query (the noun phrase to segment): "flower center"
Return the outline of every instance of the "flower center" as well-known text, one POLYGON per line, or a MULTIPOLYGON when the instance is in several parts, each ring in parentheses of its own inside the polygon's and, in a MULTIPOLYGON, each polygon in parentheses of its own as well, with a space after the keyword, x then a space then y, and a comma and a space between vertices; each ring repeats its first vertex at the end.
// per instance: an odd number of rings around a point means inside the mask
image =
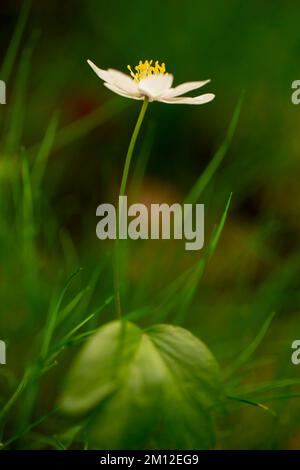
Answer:
POLYGON ((138 82, 143 79, 149 76, 154 75, 168 75, 166 72, 165 63, 159 64, 159 61, 155 61, 154 65, 152 60, 143 62, 140 60, 138 65, 134 67, 134 72, 129 64, 127 67, 131 76, 135 82, 138 82))

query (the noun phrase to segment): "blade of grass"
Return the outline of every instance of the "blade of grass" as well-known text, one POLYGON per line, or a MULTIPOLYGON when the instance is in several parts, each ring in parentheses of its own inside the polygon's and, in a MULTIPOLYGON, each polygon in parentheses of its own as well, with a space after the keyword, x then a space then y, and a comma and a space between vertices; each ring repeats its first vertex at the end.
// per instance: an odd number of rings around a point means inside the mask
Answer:
POLYGON ((52 117, 41 144, 34 163, 32 170, 32 177, 35 188, 37 190, 39 189, 43 179, 47 165, 48 159, 52 149, 53 148, 58 126, 59 120, 59 116, 58 112, 55 112, 52 117))
POLYGON ((283 379, 275 381, 261 384, 254 384, 242 387, 235 391, 239 396, 244 395, 251 395, 259 393, 265 393, 278 389, 294 386, 299 386, 300 384, 300 379, 283 379))
POLYGON ((194 204, 198 201, 200 196, 203 192, 209 183, 219 167, 227 153, 233 138, 238 122, 244 98, 244 92, 243 92, 236 106, 224 140, 223 142, 209 163, 204 171, 195 183, 191 190, 188 194, 184 202, 194 204))
POLYGON ((0 75, 2 80, 6 82, 9 80, 13 69, 24 32, 26 26, 30 11, 31 5, 31 0, 25 0, 22 5, 18 19, 8 48, 2 65, 0 75))
POLYGON ((253 340, 242 353, 240 353, 236 361, 231 365, 228 368, 225 372, 225 378, 229 378, 231 376, 248 361, 253 354, 261 343, 263 339, 268 331, 275 315, 274 311, 265 321, 257 335, 253 340))
MULTIPOLYGON (((231 120, 224 140, 220 147, 215 154, 205 170, 198 179, 189 193, 185 199, 185 203, 195 204, 206 187, 209 183, 212 178, 222 162, 229 148, 235 132, 239 119, 244 98, 244 92, 243 92, 237 104, 235 109, 231 120)), ((202 277, 201 276, 201 272, 204 271, 203 261, 199 267, 198 276, 202 277)), ((197 276, 195 276, 195 280, 194 284, 197 284, 197 276)), ((214 248, 212 245, 211 249, 213 253, 214 248)), ((215 242, 217 244, 217 236, 215 242)), ((192 292, 191 295, 192 298, 192 292)))
POLYGON ((87 338, 97 332, 97 328, 94 329, 88 330, 88 331, 75 336, 69 340, 67 344, 68 346, 75 345, 79 344, 87 338))
MULTIPOLYGON (((29 369, 30 373, 30 383, 27 384, 26 391, 23 401, 24 406, 23 407, 19 419, 19 427, 22 428, 27 426, 33 411, 39 387, 39 381, 44 372, 48 370, 49 362, 47 362, 51 341, 57 325, 57 320, 63 299, 73 279, 83 269, 79 268, 70 276, 66 283, 55 304, 50 306, 48 315, 43 334, 41 349, 40 354, 34 364, 33 363, 29 369)), ((49 366, 52 367, 53 363, 49 366)))
MULTIPOLYGON (((22 214, 22 258, 23 280, 28 301, 28 304, 34 306, 39 296, 39 260, 36 247, 36 226, 33 199, 33 191, 28 159, 26 154, 22 154, 22 195, 20 203, 22 214)), ((33 321, 34 311, 34 307, 31 310, 31 318, 28 317, 28 324, 33 321)))
POLYGON ((179 303, 179 312, 175 320, 180 324, 184 321, 200 281, 203 276, 206 269, 207 265, 215 250, 219 241, 222 232, 224 228, 228 213, 232 197, 232 193, 231 193, 228 200, 225 208, 222 214, 220 221, 213 231, 212 235, 209 242, 208 247, 204 255, 200 260, 195 269, 191 274, 184 287, 180 294, 180 298, 176 300, 177 306, 179 303))
POLYGON ((34 237, 35 230, 34 225, 34 215, 33 200, 32 187, 29 169, 29 163, 27 158, 25 154, 23 154, 22 163, 22 185, 23 189, 21 203, 22 201, 22 209, 23 229, 23 233, 24 247, 26 251, 28 248, 28 243, 31 243, 34 237))
POLYGON ((21 56, 20 63, 18 68, 14 90, 14 94, 11 105, 9 109, 9 114, 6 122, 5 137, 4 149, 6 153, 10 154, 17 150, 20 145, 25 119, 26 104, 25 100, 32 52, 37 39, 37 33, 33 34, 28 46, 24 50, 21 56))
POLYGON ((205 271, 208 262, 215 250, 225 224, 232 197, 232 193, 231 193, 224 210, 219 223, 213 231, 206 253, 201 260, 181 274, 173 281, 160 292, 156 300, 157 304, 156 305, 139 308, 123 316, 128 320, 138 320, 151 314, 155 321, 164 321, 171 310, 176 306, 177 309, 180 304, 182 305, 180 313, 175 320, 177 323, 181 323, 184 319, 187 308, 192 299, 193 295, 200 280, 205 271))
POLYGON ((136 309, 124 315, 124 319, 127 321, 137 321, 141 319, 145 318, 151 315, 154 317, 154 315, 157 310, 157 306, 150 307, 149 306, 136 309))
POLYGON ((13 436, 8 440, 1 445, 1 449, 5 449, 6 448, 10 445, 15 442, 28 433, 33 429, 37 427, 43 423, 50 417, 56 414, 58 410, 58 407, 55 407, 48 413, 39 418, 33 422, 28 426, 19 431, 18 433, 13 436))
MULTIPOLYGON (((94 294, 101 274, 103 274, 108 258, 107 254, 105 253, 98 262, 96 267, 89 280, 88 284, 90 288, 87 295, 80 304, 78 311, 77 318, 83 318, 88 312, 90 308, 91 302, 94 294)), ((91 328, 97 327, 97 318, 96 315, 91 323, 91 328)))
MULTIPOLYGON (((55 141, 53 147, 54 151, 60 150, 75 142, 88 134, 106 122, 111 119, 128 106, 127 100, 111 99, 90 113, 69 124, 57 131, 55 141)), ((40 145, 38 142, 30 148, 30 152, 36 153, 40 145)))
POLYGON ((94 310, 94 312, 83 320, 64 336, 62 340, 61 340, 49 350, 49 353, 47 357, 42 363, 40 359, 38 361, 39 368, 42 370, 41 375, 43 374, 52 367, 57 364, 55 361, 57 357, 62 351, 66 346, 80 342, 86 337, 91 335, 97 331, 97 328, 88 331, 75 336, 75 333, 84 326, 87 322, 91 321, 94 317, 100 313, 111 303, 115 296, 111 295, 106 300, 101 306, 94 310))
POLYGON ((72 281, 78 274, 81 270, 83 269, 79 268, 71 275, 62 291, 54 308, 49 310, 48 318, 45 327, 44 332, 44 336, 41 349, 41 360, 45 359, 48 353, 52 337, 54 333, 58 316, 59 311, 64 297, 66 292, 72 281))
POLYGON ((112 296, 108 297, 105 302, 87 317, 79 323, 66 334, 63 338, 53 349, 56 350, 47 360, 47 362, 51 363, 55 360, 57 356, 65 347, 75 335, 75 334, 79 330, 86 324, 102 311, 111 303, 114 298, 113 294, 112 296))
POLYGON ((2 421, 5 417, 11 408, 15 403, 27 385, 28 383, 29 375, 28 370, 26 370, 16 389, 12 395, 9 399, 5 404, 0 412, 0 422, 2 425, 2 421))
POLYGON ((259 398, 262 401, 271 401, 284 400, 288 400, 296 398, 300 398, 300 393, 290 393, 288 394, 284 394, 275 396, 259 398))
POLYGON ((270 408, 263 404, 259 402, 248 399, 242 398, 235 396, 228 396, 225 398, 236 401, 240 403, 245 404, 252 406, 258 407, 266 411, 274 416, 277 416, 275 412, 270 408))
POLYGON ((56 327, 57 327, 73 312, 80 303, 84 296, 91 290, 91 286, 88 286, 84 288, 62 309, 58 318, 57 317, 56 327))
POLYGON ((62 228, 59 232, 59 236, 60 244, 62 248, 63 256, 63 261, 64 271, 67 278, 68 274, 73 272, 80 263, 77 248, 69 232, 62 228))

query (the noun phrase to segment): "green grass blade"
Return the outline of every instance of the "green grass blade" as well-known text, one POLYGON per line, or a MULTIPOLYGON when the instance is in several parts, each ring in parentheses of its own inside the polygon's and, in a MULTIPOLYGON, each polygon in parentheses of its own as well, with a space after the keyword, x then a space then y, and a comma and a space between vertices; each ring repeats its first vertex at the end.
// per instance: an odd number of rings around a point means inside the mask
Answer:
POLYGON ((81 267, 71 275, 61 293, 53 309, 50 309, 47 321, 45 327, 44 332, 44 336, 42 344, 41 353, 41 359, 44 360, 47 356, 52 338, 56 327, 58 314, 64 297, 67 290, 69 286, 74 278, 81 271, 81 267))
POLYGON ((54 352, 50 356, 47 360, 47 363, 51 365, 56 359, 59 354, 64 350, 66 346, 70 344, 74 344, 74 341, 77 342, 79 338, 82 339, 91 334, 91 331, 94 332, 94 329, 76 336, 75 335, 85 324, 91 321, 94 317, 100 313, 111 303, 114 298, 114 294, 113 296, 108 297, 105 302, 87 317, 79 323, 67 333, 59 343, 53 347, 54 352))
POLYGON ((276 401, 285 400, 296 399, 300 398, 300 393, 289 393, 285 394, 282 394, 274 396, 270 396, 261 398, 258 399, 261 401, 276 401))
POLYGON ((23 35, 27 22, 29 16, 31 5, 31 0, 25 0, 23 3, 12 38, 3 62, 1 69, 0 75, 1 79, 7 82, 10 78, 16 59, 21 42, 23 35))
POLYGON ((231 193, 225 207, 219 222, 212 234, 206 252, 199 262, 182 273, 159 293, 155 306, 149 306, 140 308, 128 313, 125 317, 126 319, 137 320, 150 315, 155 316, 155 321, 164 321, 170 311, 176 307, 176 310, 180 309, 179 313, 176 318, 176 322, 181 323, 185 316, 198 284, 205 271, 208 261, 212 256, 217 246, 220 237, 226 222, 227 217, 232 197, 231 193))
POLYGON ((231 193, 227 202, 226 206, 222 215, 219 223, 214 230, 209 244, 208 251, 208 257, 210 258, 213 254, 216 248, 223 230, 224 228, 232 198, 232 193, 231 193))
POLYGON ((185 203, 189 203, 194 204, 198 201, 200 196, 203 192, 209 183, 219 167, 227 153, 233 138, 238 122, 241 110, 244 97, 244 93, 243 92, 236 106, 224 140, 223 142, 209 163, 204 171, 198 179, 185 199, 185 203))
POLYGON ((191 273, 190 278, 185 284, 184 288, 180 294, 180 298, 176 300, 176 303, 180 305, 179 309, 179 313, 175 319, 181 324, 186 316, 200 281, 204 273, 208 263, 214 252, 216 248, 222 232, 224 228, 228 213, 232 197, 232 193, 231 193, 228 200, 225 208, 222 214, 220 221, 213 231, 208 247, 204 255, 197 264, 195 270, 191 273))
POLYGON ((257 335, 254 339, 244 351, 239 355, 237 359, 228 369, 225 374, 226 379, 235 373, 240 367, 247 363, 247 362, 256 350, 261 343, 263 339, 268 331, 273 320, 275 313, 274 311, 265 321, 257 335))
POLYGON ((300 379, 296 379, 290 378, 292 379, 283 379, 265 383, 259 384, 250 385, 239 388, 236 392, 239 396, 244 395, 255 395, 261 393, 266 393, 279 389, 294 386, 299 386, 300 384, 300 379))
POLYGON ((45 172, 50 154, 53 147, 57 131, 59 119, 59 116, 57 112, 55 112, 52 117, 41 144, 34 163, 32 171, 32 176, 35 188, 38 189, 42 182, 45 172))
POLYGON ((28 433, 33 429, 39 426, 39 425, 43 423, 50 417, 57 413, 58 409, 56 406, 54 409, 53 409, 49 412, 36 420, 13 436, 0 447, 4 449, 28 433))
MULTIPOLYGON (((90 306, 92 301, 93 296, 95 293, 96 289, 100 276, 104 274, 105 269, 107 261, 107 256, 106 254, 101 257, 98 263, 91 276, 88 283, 89 289, 87 295, 85 296, 78 309, 78 318, 83 318, 91 308, 90 306)), ((97 325, 97 318, 96 315, 91 323, 91 328, 97 325)))
POLYGON ((252 406, 258 407, 266 411, 274 416, 276 416, 276 413, 271 409, 267 406, 257 401, 252 400, 238 397, 239 396, 227 396, 226 398, 240 403, 245 404, 252 406))
MULTIPOLYGON (((82 138, 109 120, 117 115, 117 114, 128 106, 127 100, 111 99, 90 113, 67 125, 63 128, 57 131, 55 141, 53 147, 54 151, 62 149, 82 138)), ((39 143, 33 145, 30 149, 31 152, 35 153, 40 146, 39 143)))
POLYGON ((22 203, 23 227, 23 233, 25 246, 25 250, 27 247, 26 241, 31 242, 34 236, 34 215, 33 200, 32 187, 30 175, 28 160, 24 154, 22 161, 22 184, 23 188, 22 203))
POLYGON ((2 421, 11 408, 15 403, 27 385, 29 380, 29 372, 27 369, 24 374, 17 387, 15 391, 10 398, 5 404, 0 412, 0 423, 2 423, 2 421))
POLYGON ((20 202, 22 213, 22 234, 23 238, 22 243, 22 253, 23 283, 26 290, 28 301, 33 304, 39 296, 39 278, 38 274, 39 270, 40 262, 37 251, 36 242, 36 235, 37 231, 33 199, 33 191, 31 178, 28 159, 25 153, 22 157, 22 197, 20 202))
POLYGON ((73 312, 80 303, 83 298, 90 290, 90 286, 88 286, 84 288, 62 309, 56 323, 56 327, 57 327, 73 312))
POLYGON ((17 150, 21 143, 21 141, 25 119, 26 104, 25 99, 30 67, 31 57, 33 49, 33 45, 36 40, 36 36, 34 35, 29 45, 24 50, 22 53, 19 66, 17 72, 13 96, 6 124, 4 150, 8 153, 12 153, 17 150))
POLYGON ((105 302, 92 313, 87 317, 79 323, 67 333, 62 341, 62 343, 63 343, 73 337, 78 330, 80 329, 88 322, 102 311, 111 303, 114 297, 113 295, 107 298, 105 302))
POLYGON ((67 345, 76 345, 82 343, 82 341, 83 341, 90 336, 96 333, 97 329, 97 328, 93 329, 92 329, 80 334, 75 336, 68 341, 67 345))

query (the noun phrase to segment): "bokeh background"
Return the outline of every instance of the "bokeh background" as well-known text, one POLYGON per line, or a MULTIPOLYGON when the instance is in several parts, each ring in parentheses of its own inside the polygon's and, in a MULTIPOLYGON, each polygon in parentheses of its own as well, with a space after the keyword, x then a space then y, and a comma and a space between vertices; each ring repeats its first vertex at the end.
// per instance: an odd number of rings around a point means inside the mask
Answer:
MULTIPOLYGON (((176 84, 186 81, 212 78, 205 91, 216 93, 216 100, 205 106, 170 106, 154 102, 149 108, 134 157, 139 192, 132 195, 141 202, 181 202, 224 140, 229 124, 242 93, 244 98, 236 130, 223 161, 201 196, 201 202, 205 203, 207 240, 222 214, 229 196, 233 192, 229 214, 219 243, 184 317, 174 306, 166 314, 168 322, 181 323, 206 342, 225 370, 253 340, 270 314, 276 313, 266 335, 250 360, 234 377, 233 383, 242 386, 273 383, 268 395, 254 392, 273 413, 247 403, 235 403, 229 413, 218 421, 218 448, 300 448, 300 407, 296 387, 283 386, 300 379, 300 368, 291 364, 291 343, 300 336, 299 321, 300 295, 299 287, 300 169, 299 119, 300 108, 291 103, 291 82, 299 78, 300 33, 299 24, 300 6, 293 1, 273 2, 227 0, 130 2, 93 0, 37 1, 32 2, 13 67, 2 70, 7 76, 7 105, 0 108, 1 130, 0 182, 1 187, 0 264, 0 337, 8 342, 8 365, 1 369, 1 401, 5 402, 18 382, 26 365, 35 357, 38 341, 51 301, 77 267, 83 268, 72 285, 69 300, 90 282, 94 286, 85 308, 99 305, 112 291, 110 245, 97 241, 95 211, 100 202, 115 202, 129 138, 137 117, 140 103, 115 96, 107 90, 85 62, 89 58, 102 68, 112 67, 126 72, 126 66, 148 58, 165 62, 168 71, 174 74, 176 84), (45 169, 37 168, 43 175, 36 198, 38 205, 34 210, 34 227, 26 202, 32 197, 26 189, 26 166, 22 165, 23 152, 28 156, 28 172, 30 176, 44 135, 57 122, 57 130, 45 169), (23 190, 17 185, 23 180, 23 190)), ((179 243, 143 242, 129 244, 123 307, 127 314, 151 306, 156 293, 202 256, 202 252, 186 252, 179 243)), ((56 401, 61 380, 75 351, 74 346, 42 382, 39 393, 28 398, 32 410, 22 417, 17 404, 7 427, 14 430, 17 421, 42 414, 56 401)), ((23 2, 2 0, 0 18, 1 61, 5 60, 23 2)), ((114 311, 111 304, 99 320, 99 324, 113 317, 114 311)), ((147 316, 139 318, 141 324, 152 323, 161 316, 147 316)), ((50 436, 53 423, 39 432, 50 436)), ((133 192, 137 189, 132 182, 128 190, 133 192)))

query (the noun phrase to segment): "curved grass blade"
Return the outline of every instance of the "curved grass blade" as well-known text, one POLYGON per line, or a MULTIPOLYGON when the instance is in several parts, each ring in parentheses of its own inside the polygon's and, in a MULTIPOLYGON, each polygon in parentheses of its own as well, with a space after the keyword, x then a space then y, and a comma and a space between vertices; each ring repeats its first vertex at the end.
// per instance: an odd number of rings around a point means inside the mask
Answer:
POLYGON ((69 286, 74 278, 81 270, 80 268, 72 274, 68 280, 59 297, 53 309, 50 309, 47 321, 45 327, 44 332, 44 336, 42 344, 41 353, 41 359, 45 359, 48 353, 50 345, 57 323, 58 314, 64 297, 67 290, 69 286))
POLYGON ((223 142, 209 163, 204 171, 198 179, 187 196, 184 202, 194 204, 198 201, 200 196, 203 192, 209 183, 219 167, 223 160, 226 155, 233 138, 238 122, 243 102, 244 96, 244 92, 243 92, 236 106, 224 140, 223 142))
POLYGON ((185 284, 184 288, 180 294, 180 298, 176 300, 181 303, 180 312, 176 319, 181 324, 187 314, 189 306, 190 306, 200 281, 204 274, 206 267, 216 248, 222 232, 224 228, 228 213, 232 197, 232 193, 231 193, 228 200, 225 208, 221 217, 220 221, 213 231, 209 243, 207 250, 204 255, 197 264, 196 267, 191 274, 190 278, 185 284))
POLYGON ((242 398, 235 396, 228 396, 225 398, 232 400, 237 401, 237 402, 253 406, 258 407, 266 411, 274 416, 277 416, 275 412, 272 409, 265 405, 259 402, 248 399, 242 398))
POLYGON ((273 319, 275 315, 274 311, 265 321, 257 335, 254 339, 244 351, 240 354, 235 362, 229 367, 225 373, 225 377, 227 378, 234 374, 234 373, 247 362, 258 347, 262 341, 268 331, 273 319))
POLYGON ((125 315, 125 319, 136 320, 150 315, 155 316, 155 321, 164 321, 170 311, 174 308, 180 309, 180 313, 177 315, 176 322, 180 324, 183 320, 200 280, 205 271, 208 262, 216 248, 226 221, 232 197, 232 192, 228 200, 222 215, 220 221, 213 231, 209 243, 207 250, 204 256, 194 265, 181 274, 167 286, 163 290, 159 295, 157 299, 158 305, 151 307, 148 306, 137 309, 125 315))

